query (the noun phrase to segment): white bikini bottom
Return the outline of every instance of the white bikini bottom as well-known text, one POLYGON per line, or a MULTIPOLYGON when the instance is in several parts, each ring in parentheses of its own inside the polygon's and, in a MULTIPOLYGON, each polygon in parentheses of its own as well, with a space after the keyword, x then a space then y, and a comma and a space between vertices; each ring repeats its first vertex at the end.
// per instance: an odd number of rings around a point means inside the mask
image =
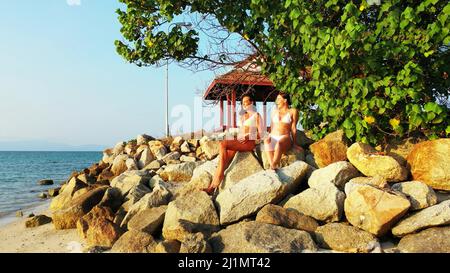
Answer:
POLYGON ((291 139, 291 138, 290 134, 280 135, 271 134, 269 135, 270 141, 270 143, 265 145, 265 149, 269 151, 274 151, 276 145, 280 140, 284 138, 288 138, 291 139))

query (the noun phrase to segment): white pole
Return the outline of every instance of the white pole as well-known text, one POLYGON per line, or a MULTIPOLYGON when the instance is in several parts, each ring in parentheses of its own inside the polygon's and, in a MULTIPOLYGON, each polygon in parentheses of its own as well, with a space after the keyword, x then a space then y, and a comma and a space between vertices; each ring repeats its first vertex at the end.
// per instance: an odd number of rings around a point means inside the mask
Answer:
POLYGON ((169 128, 168 118, 168 114, 169 102, 168 104, 169 94, 168 96, 169 90, 168 73, 169 64, 169 60, 167 58, 166 63, 166 115, 165 119, 166 123, 166 137, 169 137, 170 133, 169 128))

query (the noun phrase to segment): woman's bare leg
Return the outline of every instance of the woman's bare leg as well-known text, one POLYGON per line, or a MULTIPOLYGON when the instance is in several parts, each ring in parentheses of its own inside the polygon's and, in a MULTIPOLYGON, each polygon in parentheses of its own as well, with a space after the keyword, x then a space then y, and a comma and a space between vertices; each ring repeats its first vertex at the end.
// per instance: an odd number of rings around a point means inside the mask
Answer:
POLYGON ((249 141, 245 143, 240 142, 235 140, 225 140, 220 143, 219 160, 215 175, 214 174, 213 180, 208 188, 204 189, 206 192, 211 193, 219 186, 224 177, 224 172, 234 157, 237 151, 252 151, 255 146, 255 141, 249 141))
POLYGON ((236 151, 224 149, 221 148, 219 156, 220 156, 217 169, 216 170, 215 174, 211 183, 210 187, 215 188, 219 186, 224 177, 224 173, 234 157, 236 153, 236 151))
POLYGON ((278 142, 275 147, 273 162, 273 166, 270 168, 275 169, 276 169, 281 159, 282 154, 286 153, 290 148, 293 145, 289 136, 283 136, 278 142))
POLYGON ((273 164, 274 152, 271 146, 271 138, 268 138, 264 140, 265 151, 267 156, 269 160, 270 168, 272 168, 273 164))

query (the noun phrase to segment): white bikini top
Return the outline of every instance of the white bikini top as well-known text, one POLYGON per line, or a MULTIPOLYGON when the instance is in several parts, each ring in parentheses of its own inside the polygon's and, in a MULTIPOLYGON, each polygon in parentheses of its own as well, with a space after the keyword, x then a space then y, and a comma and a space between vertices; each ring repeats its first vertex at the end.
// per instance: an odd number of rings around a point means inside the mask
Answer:
MULTIPOLYGON (((291 116, 289 111, 282 117, 281 122, 283 123, 290 124, 292 121, 291 116)), ((272 122, 274 123, 278 123, 279 121, 279 113, 277 109, 274 114, 272 118, 272 122)))
POLYGON ((238 121, 238 125, 239 127, 243 126, 250 127, 257 127, 257 112, 253 112, 255 113, 248 118, 242 123, 243 115, 238 121))

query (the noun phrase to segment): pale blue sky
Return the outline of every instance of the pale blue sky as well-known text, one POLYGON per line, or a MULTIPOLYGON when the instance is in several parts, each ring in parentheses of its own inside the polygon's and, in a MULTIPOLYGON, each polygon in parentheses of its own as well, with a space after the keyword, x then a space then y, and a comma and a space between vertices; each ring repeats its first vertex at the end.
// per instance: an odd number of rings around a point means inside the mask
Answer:
MULTIPOLYGON (((120 6, 117 0, 81 0, 81 5, 69 6, 66 0, 0 0, 0 33, 1 37, 0 50, 0 141, 44 140, 74 145, 93 144, 111 146, 119 141, 131 139, 144 132, 159 138, 164 133, 165 89, 165 68, 139 68, 124 61, 115 51, 114 40, 121 38, 120 27, 115 10, 120 6)), ((195 95, 204 91, 214 77, 214 72, 195 73, 172 64, 170 68, 170 107, 181 103, 193 108, 195 95)))

